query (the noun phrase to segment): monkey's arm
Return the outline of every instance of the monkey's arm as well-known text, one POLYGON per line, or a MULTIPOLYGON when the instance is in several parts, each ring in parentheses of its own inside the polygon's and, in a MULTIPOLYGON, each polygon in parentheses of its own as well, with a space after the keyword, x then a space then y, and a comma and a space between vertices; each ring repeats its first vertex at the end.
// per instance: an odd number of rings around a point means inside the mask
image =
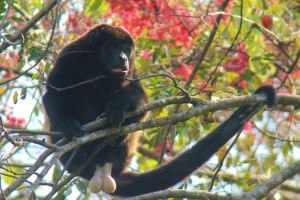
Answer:
POLYGON ((72 111, 68 108, 68 104, 70 104, 71 103, 67 101, 72 101, 72 99, 68 98, 64 98, 63 96, 57 95, 55 91, 47 91, 45 95, 43 97, 43 103, 45 108, 51 125, 50 130, 57 131, 62 131, 62 132, 67 139, 71 140, 73 136, 78 136, 76 137, 82 136, 82 134, 79 121, 72 115, 72 111))
MULTIPOLYGON (((141 85, 138 81, 134 81, 129 83, 126 87, 122 88, 119 92, 110 99, 106 106, 104 110, 109 122, 113 125, 118 126, 124 121, 125 112, 130 112, 134 111, 138 108, 145 104, 147 100, 145 93, 141 85)), ((144 114, 130 118, 125 121, 125 124, 128 124, 136 122, 143 118, 144 114)))
POLYGON ((215 153, 230 139, 243 128, 244 124, 266 104, 270 107, 275 103, 276 94, 273 88, 269 86, 265 86, 258 89, 253 95, 262 95, 266 97, 266 102, 252 105, 241 106, 224 122, 211 133, 199 141, 191 148, 181 154, 172 161, 158 168, 148 172, 137 174, 139 173, 124 172, 119 175, 113 175, 117 184, 117 189, 113 195, 126 196, 132 196, 156 191, 165 189, 176 184, 182 180, 203 164, 215 153))

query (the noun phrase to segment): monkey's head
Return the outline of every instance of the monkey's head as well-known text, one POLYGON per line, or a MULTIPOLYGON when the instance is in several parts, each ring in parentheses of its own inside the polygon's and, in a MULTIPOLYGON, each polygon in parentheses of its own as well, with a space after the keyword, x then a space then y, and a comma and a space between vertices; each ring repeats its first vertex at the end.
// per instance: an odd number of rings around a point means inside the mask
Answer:
POLYGON ((85 36, 87 41, 91 44, 92 49, 94 53, 91 69, 88 69, 91 74, 97 75, 99 74, 109 76, 124 78, 130 74, 131 69, 133 65, 133 54, 134 44, 132 39, 128 32, 121 28, 111 26, 107 25, 99 25, 90 30, 85 36))

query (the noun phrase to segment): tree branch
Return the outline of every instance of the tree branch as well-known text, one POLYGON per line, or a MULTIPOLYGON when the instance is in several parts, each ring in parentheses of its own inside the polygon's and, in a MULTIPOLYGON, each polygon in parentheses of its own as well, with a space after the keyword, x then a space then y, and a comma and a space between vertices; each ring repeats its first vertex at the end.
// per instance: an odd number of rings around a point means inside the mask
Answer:
POLYGON ((235 195, 236 196, 228 195, 220 195, 218 194, 205 191, 197 190, 192 191, 182 190, 165 190, 163 191, 155 192, 130 198, 126 198, 126 200, 146 200, 161 199, 174 198, 178 198, 182 199, 185 198, 189 199, 210 200, 236 200, 240 199, 239 196, 235 195))
POLYGON ((26 23, 25 23, 23 27, 22 27, 17 31, 12 34, 7 38, 9 42, 3 42, 0 46, 0 52, 1 52, 11 45, 11 43, 12 43, 18 40, 23 37, 24 34, 32 27, 42 18, 49 13, 56 4, 57 4, 58 0, 52 0, 50 1, 46 1, 45 5, 44 6, 36 15, 32 17, 33 18, 26 23))
POLYGON ((298 161, 293 164, 287 167, 280 170, 277 174, 273 175, 270 179, 259 185, 255 187, 252 191, 245 193, 241 199, 260 199, 265 196, 272 190, 277 187, 281 184, 286 180, 290 178, 299 173, 300 173, 300 161, 298 161))
MULTIPOLYGON (((108 136, 112 136, 123 135, 148 128, 159 127, 167 125, 185 121, 191 118, 199 115, 204 113, 216 111, 221 109, 225 109, 229 107, 236 107, 241 105, 245 105, 251 103, 256 103, 264 100, 255 96, 247 96, 245 97, 238 97, 207 103, 207 105, 202 105, 191 109, 162 118, 138 123, 131 124, 123 127, 115 128, 110 128, 92 132, 92 133, 87 135, 80 138, 77 138, 73 141, 69 143, 59 147, 59 151, 56 151, 54 156, 56 159, 61 157, 65 153, 81 145, 94 140, 108 136)), ((9 186, 8 186, 4 192, 4 195, 7 196, 13 191, 21 185, 26 180, 43 164, 45 159, 52 153, 53 153, 53 149, 49 149, 40 155, 38 159, 32 167, 28 171, 9 186)), ((281 104, 285 106, 290 105, 300 106, 300 96, 294 95, 278 95, 278 100, 277 104, 281 104)), ((148 107, 149 108, 154 105, 159 105, 159 106, 182 101, 189 102, 197 100, 192 98, 187 100, 188 99, 176 98, 167 98, 168 102, 166 99, 155 102, 148 107)), ((139 112, 144 109, 143 107, 139 112)), ((53 165, 53 160, 51 162, 53 165)), ((289 173, 289 178, 291 175, 289 173)))

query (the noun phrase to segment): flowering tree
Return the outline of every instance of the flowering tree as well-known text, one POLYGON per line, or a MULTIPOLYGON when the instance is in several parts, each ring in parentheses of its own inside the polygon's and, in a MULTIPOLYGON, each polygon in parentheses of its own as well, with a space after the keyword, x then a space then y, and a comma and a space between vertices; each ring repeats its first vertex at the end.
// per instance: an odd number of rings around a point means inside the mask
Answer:
MULTIPOLYGON (((147 195, 143 198, 205 198, 234 199, 246 194, 253 198, 300 199, 299 178, 296 174, 300 172, 299 149, 300 135, 299 131, 300 123, 299 105, 300 73, 299 59, 300 55, 299 14, 300 4, 295 1, 266 0, 262 1, 213 0, 209 1, 153 0, 80 0, 66 1, 48 0, 22 1, 0 0, 0 118, 1 166, 0 199, 13 198, 12 199, 41 197, 45 199, 71 197, 88 198, 92 195, 88 190, 86 181, 69 175, 57 161, 63 149, 46 141, 48 135, 58 134, 47 131, 47 122, 41 103, 41 97, 44 93, 47 75, 52 67, 55 57, 61 48, 96 24, 105 23, 124 27, 134 37, 136 46, 136 57, 135 66, 145 88, 151 102, 155 105, 151 110, 152 118, 157 120, 187 110, 191 110, 198 106, 207 106, 206 111, 201 114, 181 123, 145 129, 135 161, 132 165, 135 170, 143 171, 152 169, 176 156, 179 152, 199 138, 207 134, 229 115, 235 106, 251 103, 245 96, 242 101, 233 97, 247 94, 262 85, 273 85, 279 94, 276 108, 260 113, 247 123, 239 139, 224 147, 208 162, 195 173, 177 186, 180 190, 164 191, 147 195), (159 104, 170 97, 182 96, 187 95, 197 100, 198 104, 176 101, 177 105, 159 104), (232 191, 239 191, 232 196, 223 195, 232 191)), ((104 194, 98 194, 99 199, 104 194)))

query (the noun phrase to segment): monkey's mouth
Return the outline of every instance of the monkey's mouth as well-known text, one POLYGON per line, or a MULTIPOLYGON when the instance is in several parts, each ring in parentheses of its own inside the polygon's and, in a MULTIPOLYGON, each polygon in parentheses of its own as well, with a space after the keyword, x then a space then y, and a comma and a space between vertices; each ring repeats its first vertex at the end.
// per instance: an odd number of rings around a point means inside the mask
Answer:
POLYGON ((129 71, 129 67, 125 65, 121 66, 112 70, 114 73, 123 74, 125 77, 127 75, 129 71))

